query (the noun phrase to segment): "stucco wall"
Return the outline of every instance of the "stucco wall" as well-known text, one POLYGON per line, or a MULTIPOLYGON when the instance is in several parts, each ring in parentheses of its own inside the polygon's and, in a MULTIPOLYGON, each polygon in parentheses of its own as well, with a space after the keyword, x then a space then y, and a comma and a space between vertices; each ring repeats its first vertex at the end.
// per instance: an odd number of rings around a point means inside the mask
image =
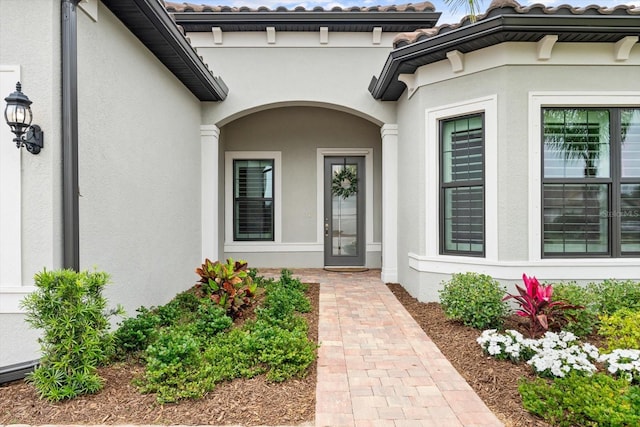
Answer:
MULTIPOLYGON (((308 107, 282 107, 258 112, 234 121, 222 127, 220 141, 225 151, 280 151, 282 156, 282 243, 316 243, 318 234, 317 177, 317 148, 373 148, 373 240, 367 243, 380 242, 381 238, 381 147, 380 128, 372 123, 349 114, 327 109, 308 107)), ((281 266, 285 255, 287 266, 323 266, 323 252, 305 254, 259 253, 242 254, 255 266, 281 266)), ((369 255, 368 266, 380 266, 379 253, 369 255)))
POLYGON ((222 126, 236 118, 254 111, 269 108, 274 104, 297 105, 323 104, 364 117, 381 125, 385 123, 395 123, 395 108, 393 103, 384 103, 374 100, 368 91, 368 85, 373 75, 379 73, 391 48, 391 36, 386 35, 381 45, 371 45, 371 33, 351 34, 329 32, 329 44, 323 45, 318 44, 318 33, 311 32, 299 33, 277 32, 277 43, 267 46, 265 32, 256 33, 225 34, 223 45, 214 45, 211 33, 188 33, 189 37, 199 53, 225 81, 230 89, 228 98, 218 108, 204 109, 204 121, 222 126), (335 45, 333 40, 342 41, 341 45, 335 45))
POLYGON ((187 288, 195 282, 194 269, 200 265, 200 102, 100 3, 97 23, 82 14, 79 20, 79 62, 78 66, 79 106, 80 256, 81 268, 97 268, 111 274, 113 283, 106 291, 112 304, 123 304, 129 315, 134 315, 136 307, 163 304, 178 292, 187 288))
MULTIPOLYGON (((21 157, 21 231, 22 253, 21 283, 12 283, 13 288, 33 286, 32 276, 44 267, 56 267, 61 261, 60 169, 61 155, 59 148, 60 122, 60 74, 57 66, 60 56, 59 39, 50 35, 60 33, 59 15, 60 3, 46 0, 35 0, 27 4, 20 0, 3 0, 1 5, 0 22, 0 64, 6 66, 19 66, 22 89, 32 102, 33 123, 40 125, 44 132, 44 149, 37 157, 23 150, 21 157), (26 15, 30 24, 25 27, 26 15)), ((38 358, 37 333, 24 324, 22 315, 14 313, 0 314, 0 367, 38 358)), ((0 299, 9 297, 0 288, 0 299)), ((4 99, 10 93, 2 93, 0 97, 4 99)), ((2 116, 2 127, 6 126, 2 116)), ((12 84, 15 89, 15 80, 12 84)))
MULTIPOLYGON (((475 260, 464 257, 435 257, 442 263, 431 271, 422 271, 409 267, 408 253, 425 254, 427 242, 432 238, 437 240, 438 236, 425 236, 425 209, 437 209, 437 206, 427 206, 424 188, 416 194, 399 191, 399 281, 415 296, 423 300, 437 300, 441 281, 456 272, 471 271, 485 272, 502 281, 513 283, 524 272, 549 280, 557 280, 575 276, 579 280, 600 280, 604 274, 622 278, 637 277, 638 271, 631 260, 604 260, 612 267, 604 267, 600 273, 592 269, 593 278, 571 262, 554 260, 539 260, 529 253, 531 233, 529 210, 538 201, 532 200, 529 190, 530 177, 537 172, 530 170, 530 120, 529 101, 531 92, 554 91, 568 93, 621 93, 640 90, 640 85, 635 77, 640 74, 640 66, 515 65, 506 65, 422 86, 410 99, 405 92, 398 102, 400 164, 412 165, 408 170, 400 169, 399 183, 401 188, 412 184, 415 179, 424 179, 411 170, 420 167, 425 157, 423 147, 425 143, 425 111, 443 106, 495 95, 497 99, 498 130, 497 163, 497 259, 487 263, 482 259, 475 260)), ((439 186, 438 182, 427 182, 427 185, 439 186)), ((594 47, 594 52, 605 47, 594 47)))

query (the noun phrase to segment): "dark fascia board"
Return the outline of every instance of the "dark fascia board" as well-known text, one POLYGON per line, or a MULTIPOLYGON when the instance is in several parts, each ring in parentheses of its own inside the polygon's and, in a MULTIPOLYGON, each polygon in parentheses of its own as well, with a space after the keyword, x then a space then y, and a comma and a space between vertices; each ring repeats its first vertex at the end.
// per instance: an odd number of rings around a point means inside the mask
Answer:
POLYGON ((221 101, 225 99, 228 93, 228 88, 221 78, 213 76, 205 64, 168 14, 162 4, 156 0, 102 0, 106 7, 110 9, 116 16, 200 101, 221 101))
POLYGON ((528 15, 501 15, 466 26, 461 27, 397 48, 390 53, 384 65, 379 77, 373 77, 369 85, 369 91, 375 99, 386 101, 397 101, 405 89, 404 83, 398 81, 399 74, 413 74, 418 67, 445 59, 447 51, 456 50, 465 53, 508 41, 538 41, 548 34, 557 34, 559 42, 568 41, 580 34, 589 35, 589 42, 610 42, 617 36, 618 40, 628 35, 638 35, 640 31, 640 22, 638 16, 583 16, 571 16, 563 15, 557 16, 526 14, 528 15))
POLYGON ((325 12, 310 11, 302 12, 291 11, 287 12, 174 12, 173 15, 177 23, 182 26, 188 32, 204 32, 211 31, 211 27, 219 27, 224 31, 263 31, 268 27, 273 27, 278 31, 318 31, 320 27, 327 27, 332 31, 371 31, 376 27, 382 27, 383 31, 403 32, 414 31, 419 28, 431 28, 436 24, 441 14, 437 12, 409 12, 405 11, 373 12, 354 12, 350 11, 338 12, 325 11, 325 12))

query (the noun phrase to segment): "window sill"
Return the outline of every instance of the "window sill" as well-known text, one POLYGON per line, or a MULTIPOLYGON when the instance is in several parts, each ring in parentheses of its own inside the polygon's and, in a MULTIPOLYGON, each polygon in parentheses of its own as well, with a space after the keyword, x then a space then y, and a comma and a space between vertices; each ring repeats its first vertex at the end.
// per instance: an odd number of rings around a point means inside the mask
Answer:
POLYGON ((490 260, 482 258, 457 256, 425 256, 412 253, 408 253, 409 267, 419 272, 446 274, 451 274, 468 271, 473 271, 489 275, 497 279, 514 280, 520 280, 523 273, 551 280, 578 280, 633 279, 637 280, 639 258, 609 258, 587 259, 583 258, 527 260, 521 261, 508 261, 490 260))
POLYGON ((0 287, 0 314, 13 314, 24 313, 25 311, 20 308, 20 303, 25 296, 36 290, 36 288, 32 286, 27 286, 23 287, 0 287))

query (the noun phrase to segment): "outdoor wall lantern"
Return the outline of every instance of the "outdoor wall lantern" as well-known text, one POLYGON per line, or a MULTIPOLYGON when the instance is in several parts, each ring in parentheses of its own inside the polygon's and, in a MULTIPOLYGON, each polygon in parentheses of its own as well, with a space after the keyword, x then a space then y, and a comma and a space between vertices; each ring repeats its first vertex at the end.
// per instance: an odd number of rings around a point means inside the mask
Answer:
POLYGON ((4 113, 5 119, 11 130, 16 136, 13 140, 18 148, 25 146, 30 153, 34 154, 38 154, 41 150, 43 146, 43 133, 41 129, 38 125, 31 125, 32 117, 32 113, 30 107, 32 103, 26 95, 21 92, 21 83, 17 82, 15 91, 5 98, 7 104, 4 113))

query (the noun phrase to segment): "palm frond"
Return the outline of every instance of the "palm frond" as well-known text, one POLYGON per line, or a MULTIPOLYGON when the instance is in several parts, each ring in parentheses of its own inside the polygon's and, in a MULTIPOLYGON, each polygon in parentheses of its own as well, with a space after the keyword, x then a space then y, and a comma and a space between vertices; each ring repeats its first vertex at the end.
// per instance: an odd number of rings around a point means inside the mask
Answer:
POLYGON ((482 0, 444 0, 444 2, 449 8, 452 13, 456 13, 461 7, 466 11, 469 18, 472 23, 475 22, 480 11, 480 8, 482 4, 482 0))

